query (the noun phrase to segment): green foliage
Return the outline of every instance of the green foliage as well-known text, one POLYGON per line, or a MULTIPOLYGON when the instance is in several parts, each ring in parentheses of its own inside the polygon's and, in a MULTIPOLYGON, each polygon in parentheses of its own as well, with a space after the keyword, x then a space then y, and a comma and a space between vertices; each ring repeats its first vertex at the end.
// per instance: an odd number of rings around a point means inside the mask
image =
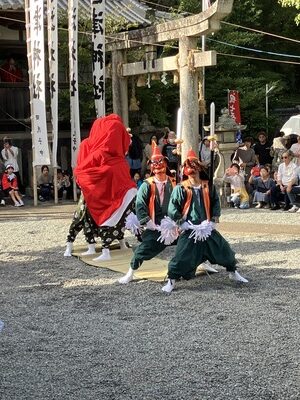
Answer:
POLYGON ((164 85, 159 81, 151 81, 151 88, 144 87, 136 89, 136 94, 138 99, 140 103, 140 115, 146 113, 153 124, 160 127, 165 126, 169 126, 175 110, 179 107, 179 98, 178 87, 174 86, 172 82, 168 79, 168 85, 164 85))
MULTIPOLYGON (((269 121, 270 133, 279 127, 281 123, 274 112, 275 108, 290 107, 300 103, 299 91, 297 89, 300 83, 299 66, 291 64, 284 64, 264 61, 263 59, 272 59, 288 61, 290 58, 251 52, 222 44, 209 40, 210 38, 235 45, 284 54, 299 54, 298 44, 281 39, 227 25, 221 24, 222 28, 219 32, 207 38, 207 49, 214 49, 219 53, 217 67, 206 68, 206 95, 208 104, 212 101, 216 102, 217 114, 227 103, 227 89, 239 90, 240 94, 242 122, 247 125, 247 133, 253 134, 259 129, 266 126, 265 105, 266 101, 266 84, 270 86, 275 85, 275 89, 269 94, 269 121), (224 54, 237 55, 237 57, 229 57, 224 54), (239 56, 249 57, 251 58, 243 58, 239 56)), ((271 0, 246 0, 234 2, 233 10, 227 21, 231 23, 293 38, 297 38, 298 34, 293 25, 293 13, 289 9, 282 10, 280 6, 271 0)))
MULTIPOLYGON (((300 10, 300 0, 279 0, 279 3, 282 4, 283 7, 294 7, 298 10, 300 10)), ((295 21, 298 26, 300 23, 300 13, 298 13, 295 18, 295 21)))

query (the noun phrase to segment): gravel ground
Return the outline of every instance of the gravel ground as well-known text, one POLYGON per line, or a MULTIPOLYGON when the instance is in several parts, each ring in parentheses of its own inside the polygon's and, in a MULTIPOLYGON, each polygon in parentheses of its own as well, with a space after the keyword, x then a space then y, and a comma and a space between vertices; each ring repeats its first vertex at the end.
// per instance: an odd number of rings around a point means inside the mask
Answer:
MULTIPOLYGON (((66 233, 70 222, 72 205, 58 208, 39 208, 39 215, 26 207, 22 210, 8 209, 1 214, 0 261, 0 319, 4 324, 0 333, 0 374, 1 400, 39 399, 148 400, 164 399, 179 400, 269 399, 286 400, 300 399, 299 344, 300 215, 266 210, 224 210, 222 221, 257 226, 256 234, 235 231, 224 234, 238 255, 241 273, 249 279, 249 284, 243 286, 230 282, 223 268, 217 267, 221 273, 179 283, 170 297, 161 293, 161 284, 147 281, 135 282, 125 286, 115 284, 119 274, 85 265, 76 258, 66 259, 62 256, 66 233), (293 227, 291 234, 282 235, 282 228, 293 227), (262 226, 269 226, 268 234, 262 234, 262 226)), ((161 257, 168 258, 175 249, 169 248, 161 257)), ((82 235, 76 243, 84 243, 82 235)))

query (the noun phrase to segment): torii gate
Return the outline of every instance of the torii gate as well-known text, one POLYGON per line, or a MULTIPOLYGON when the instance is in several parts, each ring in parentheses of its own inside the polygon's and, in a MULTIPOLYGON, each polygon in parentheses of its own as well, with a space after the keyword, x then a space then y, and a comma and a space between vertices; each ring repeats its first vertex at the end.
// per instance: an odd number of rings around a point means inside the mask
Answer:
POLYGON ((219 30, 221 20, 232 12, 233 0, 217 0, 212 6, 199 14, 152 26, 147 28, 130 31, 113 35, 107 40, 106 51, 112 51, 112 81, 113 111, 121 116, 125 124, 128 125, 128 77, 143 74, 178 70, 180 79, 180 104, 183 119, 182 134, 183 143, 182 152, 184 158, 190 146, 197 152, 198 145, 199 127, 198 122, 199 118, 198 95, 198 69, 203 67, 216 65, 216 51, 197 51, 197 41, 199 37, 219 30), (153 57, 146 62, 146 69, 144 62, 126 63, 126 50, 142 46, 153 46, 172 40, 179 40, 179 56, 160 58, 153 61, 153 57))

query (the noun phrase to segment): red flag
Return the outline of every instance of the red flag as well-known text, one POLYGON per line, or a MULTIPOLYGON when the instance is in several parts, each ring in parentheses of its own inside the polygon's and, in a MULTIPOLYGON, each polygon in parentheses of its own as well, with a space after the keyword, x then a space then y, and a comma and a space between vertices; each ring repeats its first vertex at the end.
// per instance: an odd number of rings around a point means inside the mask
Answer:
POLYGON ((240 104, 239 99, 239 92, 235 90, 229 90, 228 93, 228 107, 230 116, 234 119, 237 124, 241 124, 240 104))

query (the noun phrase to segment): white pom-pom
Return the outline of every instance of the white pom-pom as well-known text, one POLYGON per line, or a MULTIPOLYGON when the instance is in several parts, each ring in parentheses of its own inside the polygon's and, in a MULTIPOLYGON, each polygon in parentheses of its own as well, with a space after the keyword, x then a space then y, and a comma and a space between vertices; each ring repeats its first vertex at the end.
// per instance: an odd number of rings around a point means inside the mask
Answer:
POLYGON ((126 217, 125 222, 125 228, 131 231, 131 233, 135 235, 139 235, 142 233, 142 229, 139 221, 136 215, 132 212, 126 217))
POLYGON ((176 223, 170 218, 168 217, 164 217, 161 222, 159 229, 161 233, 158 239, 157 240, 166 245, 170 245, 171 244, 178 238, 179 234, 178 227, 176 223))
POLYGON ((193 225, 191 235, 190 233, 189 238, 193 238, 195 243, 197 242, 195 241, 203 241, 207 239, 211 234, 213 230, 214 228, 215 230, 215 225, 213 222, 206 220, 199 225, 193 225))

